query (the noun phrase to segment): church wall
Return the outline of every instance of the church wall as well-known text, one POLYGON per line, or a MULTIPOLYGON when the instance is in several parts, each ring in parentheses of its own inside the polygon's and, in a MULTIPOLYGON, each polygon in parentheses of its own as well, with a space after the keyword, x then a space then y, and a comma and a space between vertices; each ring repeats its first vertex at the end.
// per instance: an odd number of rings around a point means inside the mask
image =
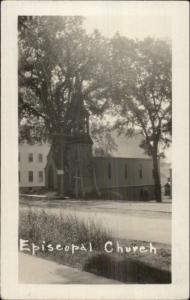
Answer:
POLYGON ((99 188, 107 198, 114 196, 122 199, 137 200, 149 200, 154 198, 154 192, 153 167, 151 159, 129 158, 102 157, 95 157, 94 162, 96 177, 97 184, 99 188))
POLYGON ((94 162, 96 173, 97 181, 98 185, 102 188, 120 186, 131 186, 146 185, 150 185, 154 184, 153 173, 153 165, 151 159, 129 158, 102 157, 94 157, 94 162), (111 167, 111 177, 108 173, 109 163, 111 167), (142 174, 140 177, 140 174, 142 168, 142 174))
POLYGON ((114 187, 100 188, 100 192, 101 194, 100 198, 104 199, 115 200, 126 200, 141 201, 145 201, 154 200, 155 196, 154 191, 154 185, 144 185, 140 186, 120 187, 114 187))
POLYGON ((66 174, 66 179, 67 181, 66 188, 69 193, 74 194, 76 193, 76 180, 78 180, 78 185, 79 193, 82 194, 87 194, 92 192, 94 188, 93 173, 93 169, 92 146, 93 145, 89 144, 77 143, 79 144, 72 144, 68 145, 67 150, 67 166, 68 172, 66 174), (78 179, 75 178, 78 177, 78 179))
POLYGON ((58 187, 58 182, 57 169, 51 155, 52 155, 51 150, 48 156, 48 159, 47 164, 45 168, 45 176, 46 188, 48 188, 50 190, 56 190, 58 187), (50 178, 50 174, 49 176, 50 170, 52 174, 51 179, 50 178), (50 180, 52 181, 51 183, 49 182, 50 180))

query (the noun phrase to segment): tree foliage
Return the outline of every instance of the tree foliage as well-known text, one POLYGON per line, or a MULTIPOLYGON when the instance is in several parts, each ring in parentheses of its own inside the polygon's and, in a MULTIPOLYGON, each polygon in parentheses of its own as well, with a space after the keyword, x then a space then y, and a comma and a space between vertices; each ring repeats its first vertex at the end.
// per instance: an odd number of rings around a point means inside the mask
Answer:
MULTIPOLYGON (((165 41, 148 38, 142 41, 129 39, 116 34, 112 39, 103 38, 97 30, 89 36, 84 29, 82 17, 72 17, 20 16, 18 20, 19 72, 19 105, 20 139, 30 141, 40 141, 48 139, 62 130, 66 132, 69 121, 67 115, 70 105, 74 97, 83 100, 91 115, 104 119, 105 111, 109 112, 116 120, 113 130, 130 135, 140 132, 144 138, 140 146, 153 158, 155 186, 160 186, 158 159, 163 154, 162 150, 170 145, 172 129, 172 71, 171 45, 165 41)), ((106 131, 97 123, 92 129, 92 134, 98 136, 97 141, 101 146, 97 151, 104 154, 110 154, 111 146, 115 147, 110 126, 106 131), (107 142, 102 143, 103 139, 107 142)), ((156 197, 160 201, 160 190, 157 188, 156 197)))
MULTIPOLYGON (((144 148, 146 152, 153 158, 155 184, 160 187, 160 182, 158 166, 158 159, 162 154, 161 149, 169 146, 171 141, 172 107, 172 87, 171 83, 172 77, 171 67, 172 65, 170 45, 164 41, 148 38, 142 41, 134 41, 117 35, 112 39, 111 46, 112 51, 110 79, 112 83, 110 86, 111 94, 110 96, 114 105, 114 114, 118 116, 115 126, 119 133, 124 132, 129 135, 139 132, 145 137, 140 146, 144 148)), ((156 198, 161 198, 159 190, 156 198)))
POLYGON ((165 42, 148 38, 143 41, 131 41, 122 37, 116 36, 112 42, 113 55, 112 56, 112 79, 113 83, 111 87, 112 93, 112 98, 116 109, 115 114, 118 114, 118 120, 116 123, 116 128, 128 134, 132 134, 136 131, 142 133, 145 139, 145 143, 141 144, 150 155, 154 149, 154 146, 159 144, 164 147, 169 146, 171 139, 172 98, 171 77, 171 50, 169 45, 165 42))
POLYGON ((83 17, 43 17, 19 17, 18 27, 19 31, 19 104, 20 136, 21 140, 25 139, 30 140, 38 140, 51 138, 52 134, 59 132, 61 128, 66 129, 67 125, 66 113, 73 97, 77 94, 85 100, 90 111, 94 114, 102 114, 106 107, 106 100, 103 94, 104 87, 102 77, 102 65, 105 55, 104 46, 105 40, 96 32, 90 36, 88 36, 82 26, 83 17))
POLYGON ((109 121, 106 121, 105 123, 105 117, 103 122, 102 118, 94 117, 91 122, 91 127, 90 131, 92 136, 93 136, 94 147, 94 155, 97 156, 104 156, 109 157, 107 156, 112 156, 113 151, 115 151, 118 149, 118 145, 117 145, 113 136, 112 126, 109 121))

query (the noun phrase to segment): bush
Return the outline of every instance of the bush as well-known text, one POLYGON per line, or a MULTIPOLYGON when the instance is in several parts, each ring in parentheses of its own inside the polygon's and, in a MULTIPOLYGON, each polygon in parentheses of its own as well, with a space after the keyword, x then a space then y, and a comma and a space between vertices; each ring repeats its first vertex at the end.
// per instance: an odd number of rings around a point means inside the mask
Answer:
POLYGON ((105 242, 111 238, 109 233, 99 224, 95 224, 93 220, 84 221, 80 220, 74 215, 69 215, 65 216, 61 215, 56 215, 48 214, 44 211, 40 211, 38 212, 30 209, 26 210, 20 212, 19 227, 19 238, 22 239, 29 240, 29 243, 33 243, 37 244, 43 241, 47 243, 55 244, 60 243, 63 245, 75 244, 78 245, 82 243, 85 245, 91 241, 94 250, 101 250, 105 242))

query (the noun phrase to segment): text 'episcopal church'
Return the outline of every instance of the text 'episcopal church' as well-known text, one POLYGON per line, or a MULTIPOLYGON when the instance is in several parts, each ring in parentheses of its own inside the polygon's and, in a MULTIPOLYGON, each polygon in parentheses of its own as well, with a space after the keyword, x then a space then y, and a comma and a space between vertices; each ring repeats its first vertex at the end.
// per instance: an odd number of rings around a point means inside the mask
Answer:
POLYGON ((105 199, 136 200, 149 200, 154 199, 154 190, 153 169, 152 160, 148 158, 128 158, 106 157, 94 157, 92 149, 93 143, 89 131, 89 114, 85 107, 82 99, 75 97, 72 102, 67 113, 67 131, 63 134, 61 130, 59 134, 55 134, 47 159, 47 164, 45 168, 45 175, 46 187, 50 190, 58 191, 62 195, 71 197, 88 199, 95 198, 105 199))

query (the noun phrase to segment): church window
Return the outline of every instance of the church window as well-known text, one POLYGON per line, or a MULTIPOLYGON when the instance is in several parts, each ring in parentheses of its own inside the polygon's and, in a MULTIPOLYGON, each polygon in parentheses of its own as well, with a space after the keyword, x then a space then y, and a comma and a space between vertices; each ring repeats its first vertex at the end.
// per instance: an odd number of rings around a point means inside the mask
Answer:
POLYGON ((19 183, 21 180, 21 174, 19 170, 18 176, 19 178, 19 183))
POLYGON ((33 162, 33 153, 29 153, 28 157, 28 161, 31 162, 33 162))
POLYGON ((127 164, 125 164, 125 168, 124 175, 126 179, 128 175, 128 171, 127 164))
POLYGON ((43 182, 43 171, 39 171, 39 182, 43 182))
POLYGON ((33 182, 33 171, 29 171, 28 174, 28 178, 29 182, 33 182))
POLYGON ((108 178, 111 179, 111 164, 109 162, 108 167, 108 178))
POLYGON ((39 152, 38 158, 39 162, 43 162, 43 155, 40 153, 39 152))
POLYGON ((139 170, 139 178, 142 179, 143 177, 142 165, 140 163, 139 170))

